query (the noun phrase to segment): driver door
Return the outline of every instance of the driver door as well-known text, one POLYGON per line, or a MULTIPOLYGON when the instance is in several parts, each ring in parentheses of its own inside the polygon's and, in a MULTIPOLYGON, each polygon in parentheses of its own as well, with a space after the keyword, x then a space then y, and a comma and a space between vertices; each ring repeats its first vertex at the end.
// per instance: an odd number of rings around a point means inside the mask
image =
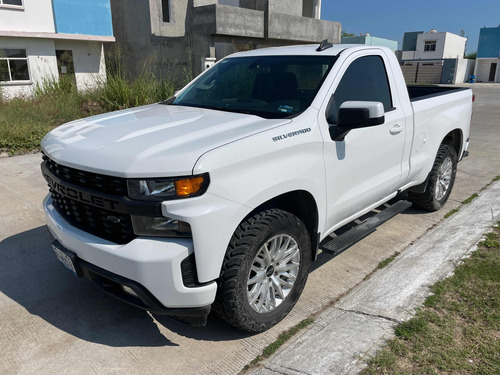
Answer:
POLYGON ((330 101, 322 107, 319 117, 322 131, 325 130, 325 138, 324 156, 326 167, 327 201, 327 214, 326 231, 363 210, 387 197, 397 190, 402 178, 402 160, 407 132, 405 115, 395 95, 391 92, 394 82, 392 75, 388 74, 386 68, 387 60, 382 51, 374 50, 373 54, 366 56, 366 50, 349 56, 345 61, 332 86, 330 101), (383 102, 385 122, 380 125, 351 130, 343 141, 332 141, 329 135, 328 126, 335 126, 335 117, 341 104, 346 101, 370 101, 383 102), (333 114, 329 124, 326 119, 333 114))

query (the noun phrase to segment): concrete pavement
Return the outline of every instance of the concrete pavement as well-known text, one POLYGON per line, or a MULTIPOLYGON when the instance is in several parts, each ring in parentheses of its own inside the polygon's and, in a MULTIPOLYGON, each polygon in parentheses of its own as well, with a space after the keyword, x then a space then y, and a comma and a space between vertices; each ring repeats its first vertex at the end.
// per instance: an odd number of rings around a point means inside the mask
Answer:
POLYGON ((332 374, 355 374, 366 365, 366 361, 388 338, 393 337, 393 328, 397 323, 409 319, 429 294, 428 286, 451 274, 459 261, 476 247, 477 242, 500 218, 500 181, 492 185, 470 204, 465 206, 455 215, 430 231, 408 248, 387 267, 376 272, 367 280, 361 283, 332 307, 321 313, 313 327, 296 338, 294 342, 273 357, 265 361, 260 369, 252 371, 252 375, 303 374, 313 375, 332 374))
MULTIPOLYGON (((442 220, 445 213, 458 206, 463 199, 478 191, 500 173, 500 131, 497 120, 500 116, 500 86, 473 86, 477 97, 471 135, 471 156, 459 164, 459 170, 453 193, 447 205, 439 212, 430 214, 410 209, 382 226, 374 233, 334 259, 323 253, 312 267, 312 271, 302 297, 292 312, 284 321, 265 333, 252 335, 236 331, 214 317, 210 318, 207 328, 188 327, 166 317, 152 315, 124 304, 104 294, 88 281, 74 278, 55 258, 50 247, 50 240, 44 227, 41 202, 47 191, 39 171, 40 154, 0 159, 0 347, 0 374, 48 374, 59 373, 76 374, 93 372, 101 374, 125 373, 130 374, 156 373, 169 374, 236 374, 284 330, 291 327, 312 314, 321 311, 334 300, 354 288, 385 259, 397 251, 402 251, 442 220)), ((387 329, 382 322, 379 329, 387 329)))

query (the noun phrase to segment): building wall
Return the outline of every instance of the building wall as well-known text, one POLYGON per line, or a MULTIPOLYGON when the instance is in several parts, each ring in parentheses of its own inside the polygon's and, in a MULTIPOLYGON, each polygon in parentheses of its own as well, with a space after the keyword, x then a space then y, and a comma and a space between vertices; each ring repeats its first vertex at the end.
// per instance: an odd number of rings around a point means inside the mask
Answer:
POLYGON ((419 34, 417 38, 417 47, 415 55, 415 59, 427 59, 460 58, 464 57, 466 38, 451 33, 443 32, 427 33, 419 34), (425 41, 436 41, 436 51, 424 51, 425 41))
POLYGON ((477 53, 477 58, 496 58, 500 57, 500 27, 496 27, 492 28, 481 28, 479 38, 477 53))
POLYGON ((52 11, 52 0, 24 0, 24 9, 8 8, 0 7, 0 30, 10 31, 31 32, 55 32, 53 12, 52 11))
MULTIPOLYGON (((142 0, 146 3, 149 2, 150 9, 149 13, 151 28, 151 33, 158 36, 171 37, 183 37, 186 33, 186 22, 190 22, 187 19, 187 11, 189 0, 180 0, 170 1, 170 22, 163 22, 162 1, 160 0, 147 0, 149 1, 142 0)), ((212 4, 218 2, 215 0, 206 1, 198 0, 192 5, 197 6, 202 6, 212 4)))
POLYGON ((446 33, 443 32, 439 33, 427 33, 419 34, 417 38, 417 46, 415 54, 415 59, 442 59, 444 55, 444 46, 446 38, 446 33), (425 41, 436 41, 436 51, 424 51, 425 41))
POLYGON ((490 82, 489 77, 492 64, 496 63, 497 65, 496 71, 495 78, 494 82, 500 83, 500 59, 496 58, 497 59, 477 58, 476 61, 475 74, 476 78, 476 82, 490 82))
MULTIPOLYGON (((221 58, 232 52, 270 46, 287 45, 301 43, 319 42, 326 38, 335 43, 340 42, 340 24, 301 16, 302 1, 270 0, 269 5, 277 5, 273 9, 280 11, 267 11, 268 0, 239 0, 239 7, 235 7, 231 0, 170 0, 170 22, 163 22, 161 0, 111 0, 114 33, 118 46, 122 48, 126 67, 131 76, 137 76, 146 70, 151 71, 161 77, 169 75, 182 76, 186 73, 199 74, 205 58, 221 58)), ((313 0, 311 4, 321 5, 321 0, 313 0)), ((316 14, 320 14, 318 8, 316 14)))
POLYGON ((84 1, 78 0, 52 0, 56 32, 61 33, 89 35, 104 36, 113 36, 110 4, 109 0, 88 0, 84 1))
POLYGON ((103 43, 82 41, 56 40, 54 44, 56 50, 71 50, 73 55, 73 61, 75 72, 75 78, 78 89, 82 91, 94 88, 101 83, 106 81, 106 74, 104 54, 103 43))
POLYGON ((272 12, 297 16, 302 16, 303 8, 303 0, 289 0, 285 1, 279 0, 269 0, 269 12, 272 12))
POLYGON ((73 55, 73 60, 75 71, 75 78, 78 90, 87 90, 96 86, 101 82, 106 81, 106 76, 105 63, 103 49, 103 43, 97 42, 66 40, 58 40, 38 38, 0 37, 0 48, 25 49, 27 56, 30 81, 6 82, 2 82, 1 87, 2 94, 9 98, 17 96, 28 96, 32 94, 37 85, 43 86, 44 81, 59 80, 59 75, 57 65, 56 50, 71 50, 73 55))
POLYGON ((465 46, 468 39, 452 33, 446 33, 446 38, 445 43, 444 54, 443 58, 463 58, 465 53, 465 46))
POLYGON ((25 49, 28 57, 28 66, 30 77, 30 81, 22 82, 7 82, 1 84, 1 88, 2 94, 9 98, 22 95, 31 95, 36 85, 42 85, 44 80, 51 79, 58 79, 59 77, 55 52, 54 43, 53 39, 24 38, 5 37, 0 37, 0 48, 25 49))
POLYGON ((401 58, 401 60, 411 60, 415 59, 416 51, 402 51, 401 58))
POLYGON ((457 59, 457 63, 456 68, 454 84, 464 83, 469 81, 469 77, 474 74, 475 62, 477 62, 473 59, 457 59))
POLYGON ((392 40, 367 35, 367 36, 341 37, 341 43, 346 44, 360 44, 374 46, 382 46, 390 48, 394 52, 398 46, 398 42, 392 40))

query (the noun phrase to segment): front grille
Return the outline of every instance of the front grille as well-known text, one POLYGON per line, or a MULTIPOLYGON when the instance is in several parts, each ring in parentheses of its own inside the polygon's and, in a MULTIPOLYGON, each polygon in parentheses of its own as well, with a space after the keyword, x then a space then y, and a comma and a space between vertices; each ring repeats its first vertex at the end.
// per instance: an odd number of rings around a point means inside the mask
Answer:
POLYGON ((121 196, 127 196, 127 179, 104 175, 84 171, 60 165, 49 158, 44 154, 43 154, 42 158, 51 172, 64 181, 71 183, 75 185, 104 193, 121 196))
MULTIPOLYGON (((53 199, 53 205, 60 215, 73 226, 91 234, 115 243, 124 244, 129 242, 136 237, 133 230, 131 216, 127 214, 123 214, 84 203, 78 200, 64 196, 49 186, 49 190, 53 199)), ((127 183, 126 179, 92 173, 60 165, 49 158, 43 154, 44 165, 61 180, 83 188, 119 197, 127 195, 127 183)))
POLYGON ((111 211, 105 210, 92 206, 67 198, 56 192, 51 187, 50 192, 53 199, 53 204, 57 211, 72 225, 77 228, 104 239, 120 244, 124 244, 129 242, 136 237, 134 233, 130 215, 120 214, 111 211))

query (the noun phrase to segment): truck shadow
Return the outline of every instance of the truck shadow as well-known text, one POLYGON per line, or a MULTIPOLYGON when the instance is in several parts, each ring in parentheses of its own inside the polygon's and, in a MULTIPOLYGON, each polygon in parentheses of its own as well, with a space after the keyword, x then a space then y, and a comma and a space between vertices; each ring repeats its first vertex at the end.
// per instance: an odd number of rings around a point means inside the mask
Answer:
POLYGON ((239 339, 248 335, 237 331, 219 320, 211 318, 207 327, 190 327, 165 316, 152 316, 147 312, 131 306, 108 295, 86 279, 76 278, 57 261, 51 248, 51 239, 46 228, 42 226, 7 238, 0 242, 0 292, 20 305, 9 307, 14 310, 24 308, 31 314, 39 317, 55 327, 83 340, 115 347, 132 346, 158 347, 163 346, 179 346, 166 337, 169 333, 165 328, 180 335, 202 340, 218 341, 239 339))

